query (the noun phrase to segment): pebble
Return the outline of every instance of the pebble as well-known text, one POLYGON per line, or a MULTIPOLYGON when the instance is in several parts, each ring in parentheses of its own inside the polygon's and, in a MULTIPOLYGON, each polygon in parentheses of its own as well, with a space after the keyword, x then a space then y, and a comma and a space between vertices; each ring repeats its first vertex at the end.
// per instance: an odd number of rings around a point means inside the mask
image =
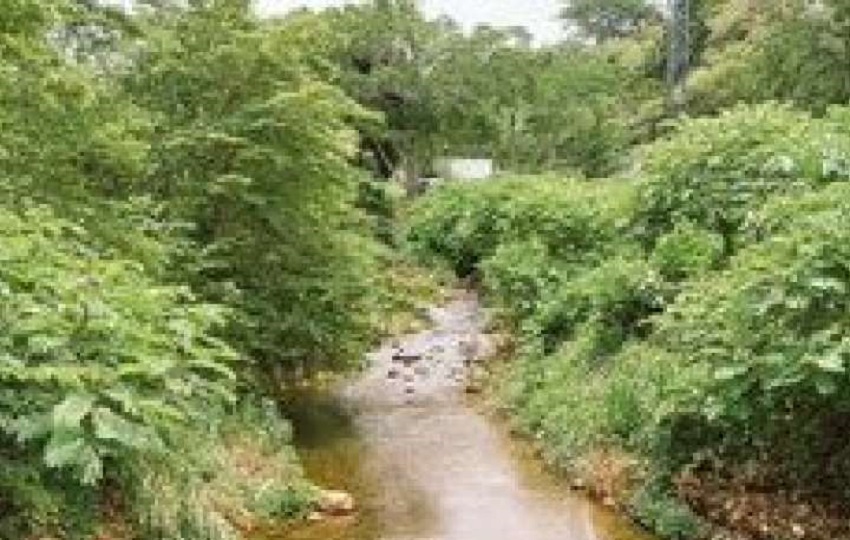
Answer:
POLYGON ((343 491, 329 490, 324 490, 319 496, 317 503, 317 507, 319 512, 324 515, 338 517, 351 515, 355 511, 356 507, 354 498, 348 493, 343 491))
POLYGON ((467 394, 478 394, 482 393, 483 389, 479 384, 475 383, 471 383, 467 385, 466 384, 465 391, 467 394))

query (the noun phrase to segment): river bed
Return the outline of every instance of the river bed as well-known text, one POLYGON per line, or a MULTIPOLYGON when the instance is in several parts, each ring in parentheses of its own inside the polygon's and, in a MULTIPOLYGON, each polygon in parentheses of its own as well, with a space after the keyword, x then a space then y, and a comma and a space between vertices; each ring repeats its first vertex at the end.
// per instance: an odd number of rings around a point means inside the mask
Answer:
POLYGON ((286 412, 295 426, 296 444, 309 477, 323 487, 346 490, 357 498, 359 513, 349 520, 331 520, 269 536, 269 540, 645 540, 651 538, 617 517, 576 494, 544 470, 525 445, 512 440, 497 423, 470 405, 467 395, 471 375, 492 347, 484 331, 484 318, 474 295, 460 292, 444 306, 430 309, 431 329, 391 341, 370 355, 368 366, 360 375, 330 390, 301 392, 286 403, 286 412))

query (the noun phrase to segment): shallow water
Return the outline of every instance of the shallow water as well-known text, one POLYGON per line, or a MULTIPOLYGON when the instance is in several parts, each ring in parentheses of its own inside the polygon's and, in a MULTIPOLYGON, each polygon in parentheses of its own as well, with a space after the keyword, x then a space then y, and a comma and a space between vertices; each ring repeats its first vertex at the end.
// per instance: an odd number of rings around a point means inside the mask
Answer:
POLYGON ((285 406, 296 430, 296 442, 309 477, 324 486, 349 491, 357 497, 360 513, 349 521, 332 521, 273 535, 268 539, 317 540, 645 540, 650 538, 571 492, 543 470, 523 445, 509 439, 497 425, 471 407, 464 395, 469 376, 490 345, 482 332, 483 322, 475 297, 460 295, 444 307, 432 309, 433 328, 386 345, 371 356, 368 369, 352 381, 333 390, 302 392, 285 406))

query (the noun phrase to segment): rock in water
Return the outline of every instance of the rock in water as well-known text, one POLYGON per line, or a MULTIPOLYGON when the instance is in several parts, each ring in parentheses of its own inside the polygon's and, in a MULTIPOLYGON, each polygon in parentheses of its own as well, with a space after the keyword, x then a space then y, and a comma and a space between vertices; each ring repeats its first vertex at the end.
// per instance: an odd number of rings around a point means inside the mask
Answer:
POLYGON ((326 490, 320 493, 317 503, 318 511, 325 515, 336 517, 342 517, 352 515, 356 509, 356 505, 353 496, 346 492, 333 490, 326 490))
POLYGON ((471 335, 464 339, 459 342, 459 349, 461 354, 466 362, 470 362, 478 356, 479 346, 477 336, 471 335))
POLYGON ((402 363, 406 367, 412 366, 414 364, 420 361, 422 357, 418 354, 401 352, 393 354, 392 361, 398 363, 402 363))
POLYGON ((466 385, 465 390, 466 394, 480 394, 483 392, 483 388, 480 383, 475 382, 471 382, 466 385))
POLYGON ((587 488, 585 480, 581 478, 575 477, 577 478, 573 478, 570 484, 571 489, 576 490, 583 490, 587 488))

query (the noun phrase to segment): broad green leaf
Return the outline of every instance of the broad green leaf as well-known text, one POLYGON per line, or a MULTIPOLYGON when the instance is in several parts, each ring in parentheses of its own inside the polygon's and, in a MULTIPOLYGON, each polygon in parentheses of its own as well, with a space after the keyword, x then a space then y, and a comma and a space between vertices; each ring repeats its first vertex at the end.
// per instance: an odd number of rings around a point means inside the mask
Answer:
POLYGON ((95 402, 95 398, 87 394, 73 394, 68 396, 60 403, 53 408, 53 425, 58 430, 79 430, 83 419, 90 413, 95 402))
POLYGON ((93 420, 96 438, 105 441, 114 441, 130 448, 137 449, 151 448, 159 445, 158 439, 151 429, 147 427, 128 420, 105 408, 100 407, 93 412, 93 420))

